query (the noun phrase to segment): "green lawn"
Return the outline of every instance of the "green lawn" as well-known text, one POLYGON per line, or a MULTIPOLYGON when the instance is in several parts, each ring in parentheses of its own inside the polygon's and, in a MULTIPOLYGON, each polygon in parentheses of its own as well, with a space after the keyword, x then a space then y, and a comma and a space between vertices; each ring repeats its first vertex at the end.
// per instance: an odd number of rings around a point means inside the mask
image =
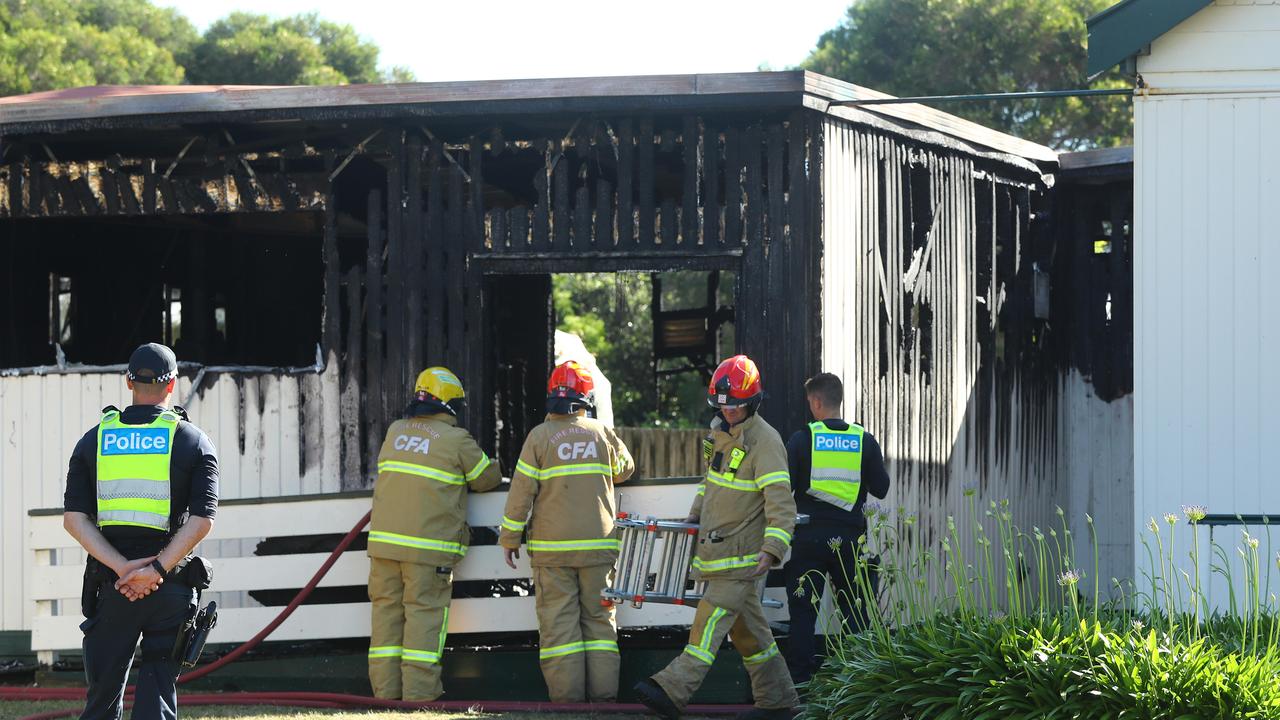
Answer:
MULTIPOLYGON (((478 720, 500 717, 504 720, 620 720, 624 718, 634 720, 637 716, 606 715, 528 714, 443 713, 415 711, 335 710, 254 706, 182 706, 180 698, 179 703, 180 717, 184 720, 203 720, 207 718, 235 718, 242 720, 478 720)), ((76 704, 63 701, 33 702, 18 702, 0 701, 0 720, 15 720, 32 714, 56 710, 78 708, 76 704)))

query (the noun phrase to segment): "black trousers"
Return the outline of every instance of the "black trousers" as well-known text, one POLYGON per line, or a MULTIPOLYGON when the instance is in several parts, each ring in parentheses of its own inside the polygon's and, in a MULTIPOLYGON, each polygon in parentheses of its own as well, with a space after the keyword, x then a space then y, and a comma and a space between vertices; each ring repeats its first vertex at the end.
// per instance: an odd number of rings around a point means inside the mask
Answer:
POLYGON ((124 691, 140 636, 141 648, 132 714, 133 720, 174 720, 177 716, 176 680, 180 666, 170 656, 177 633, 195 601, 194 590, 175 579, 167 579, 155 593, 131 603, 108 582, 100 587, 97 611, 81 625, 85 633, 83 645, 85 673, 88 685, 86 704, 80 720, 120 720, 123 715, 124 691))
MULTIPOLYGON (((786 656, 788 667, 795 682, 805 682, 822 663, 815 635, 818 604, 829 581, 834 599, 843 619, 845 632, 858 633, 868 626, 867 606, 870 601, 864 597, 861 608, 855 600, 863 597, 856 575, 856 563, 859 533, 802 526, 797 529, 793 539, 791 556, 784 568, 789 608, 790 626, 786 656)), ((873 568, 869 578, 873 595, 878 585, 878 578, 873 568)))

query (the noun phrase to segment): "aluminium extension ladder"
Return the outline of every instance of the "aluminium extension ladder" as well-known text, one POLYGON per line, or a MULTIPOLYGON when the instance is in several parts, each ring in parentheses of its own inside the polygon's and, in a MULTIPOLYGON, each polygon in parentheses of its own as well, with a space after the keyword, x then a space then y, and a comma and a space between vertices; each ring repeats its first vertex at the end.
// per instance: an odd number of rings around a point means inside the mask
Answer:
MULTIPOLYGON (((694 581, 689 578, 689 569, 697 547, 698 524, 669 520, 659 520, 652 517, 641 519, 633 514, 619 513, 615 523, 620 533, 621 547, 614 584, 600 592, 604 600, 617 604, 629 601, 637 610, 646 602, 696 606, 705 591, 705 581, 694 581)), ((783 603, 771 598, 761 598, 764 607, 781 608, 783 603)))

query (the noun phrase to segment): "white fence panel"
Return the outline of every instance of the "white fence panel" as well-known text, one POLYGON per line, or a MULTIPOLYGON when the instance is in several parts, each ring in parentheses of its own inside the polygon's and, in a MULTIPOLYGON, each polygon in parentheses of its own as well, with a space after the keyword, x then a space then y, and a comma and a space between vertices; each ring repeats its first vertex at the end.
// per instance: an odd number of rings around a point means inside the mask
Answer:
MULTIPOLYGON (((328 555, 311 552, 260 556, 250 554, 261 538, 346 533, 371 509, 368 492, 353 496, 286 497, 223 504, 206 545, 218 542, 224 556, 213 559, 215 571, 210 593, 222 594, 304 587, 328 555), (228 556, 227 547, 239 548, 241 556, 228 556)), ((35 556, 26 598, 33 604, 32 647, 48 662, 53 652, 81 647, 79 599, 85 557, 62 527, 61 513, 44 511, 31 515, 29 542, 35 556)), ((367 637, 369 633, 369 604, 363 602, 302 606, 272 634, 271 640, 295 640, 367 637)), ((450 633, 533 631, 537 628, 532 597, 457 598, 451 606, 450 633)), ((695 490, 695 484, 646 485, 619 488, 621 510, 647 516, 682 519, 687 513, 695 490)), ((473 546, 454 574, 457 581, 523 579, 531 576, 526 553, 522 552, 515 571, 507 567, 497 544, 473 546)), ((259 606, 219 609, 219 623, 209 640, 214 643, 237 643, 250 639, 284 608, 259 606)), ((693 608, 648 603, 641 610, 622 605, 618 622, 625 627, 687 625, 692 621, 693 608)), ((362 551, 344 553, 318 587, 359 587, 367 582, 369 561, 362 551)), ((471 495, 467 520, 474 527, 497 528, 506 499, 505 491, 471 495)), ((768 595, 785 600, 783 588, 770 588, 768 595)), ((785 610, 772 610, 771 617, 785 620, 785 610)))

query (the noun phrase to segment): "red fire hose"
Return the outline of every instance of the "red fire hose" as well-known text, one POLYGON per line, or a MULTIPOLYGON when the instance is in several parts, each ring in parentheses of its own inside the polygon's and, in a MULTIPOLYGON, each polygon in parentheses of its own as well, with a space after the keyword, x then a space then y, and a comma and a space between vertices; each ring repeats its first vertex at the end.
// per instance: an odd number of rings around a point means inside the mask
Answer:
POLYGON ((182 683, 200 678, 234 661, 259 644, 290 616, 303 601, 308 597, 331 568, 369 522, 371 518, 371 510, 346 534, 307 584, 297 594, 281 613, 252 638, 225 656, 212 663, 181 676, 177 682, 182 683))
MULTIPOLYGON (((430 710, 448 712, 478 711, 495 713, 518 712, 602 713, 636 714, 649 712, 640 704, 604 703, 587 704, 508 701, 464 701, 408 702, 348 694, 282 691, 185 694, 181 696, 181 704, 188 706, 211 705, 260 705, 320 708, 430 710)), ((369 522, 372 512, 365 515, 342 539, 308 583, 272 621, 252 638, 218 660, 179 677, 177 682, 181 684, 204 676, 234 661, 259 644, 284 622, 309 595, 369 522)), ((25 701, 45 701, 60 700, 83 703, 86 691, 78 688, 0 688, 0 700, 25 701)), ((696 705, 687 707, 686 713, 696 715, 730 715, 749 710, 751 706, 735 705, 696 705)), ((53 720, 78 714, 79 707, 33 714, 20 720, 53 720)), ((132 700, 134 685, 125 688, 125 701, 132 700)))

